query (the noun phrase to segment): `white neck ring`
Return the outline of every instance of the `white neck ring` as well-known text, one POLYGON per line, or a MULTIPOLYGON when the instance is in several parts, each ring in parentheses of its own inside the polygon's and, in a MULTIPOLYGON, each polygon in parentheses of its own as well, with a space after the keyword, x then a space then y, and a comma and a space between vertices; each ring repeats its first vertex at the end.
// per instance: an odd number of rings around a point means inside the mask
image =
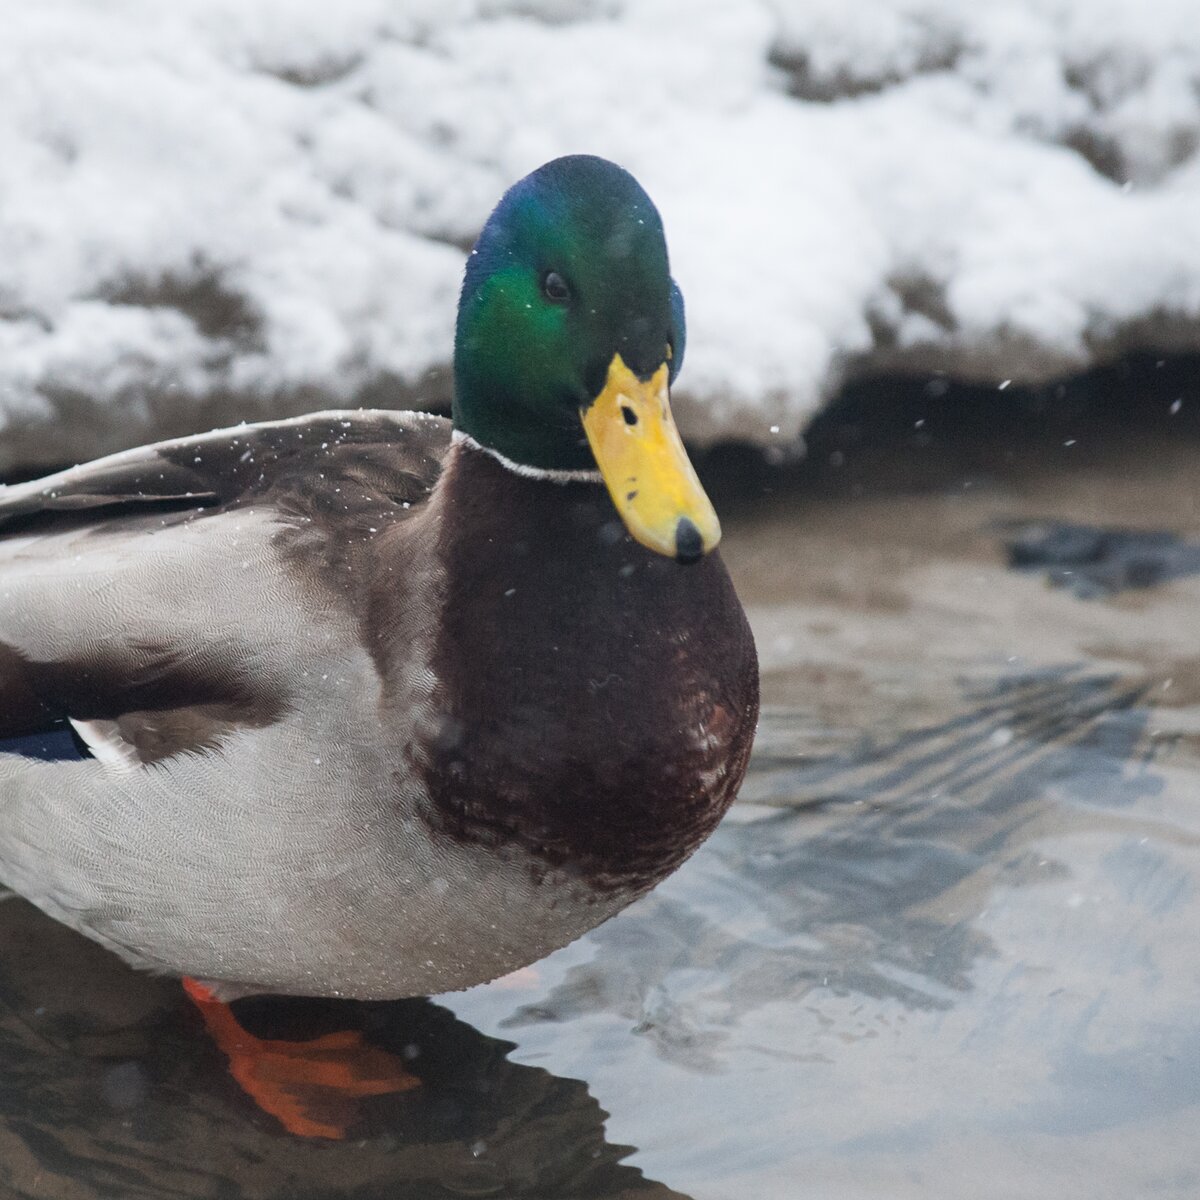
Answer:
POLYGON ((489 455, 506 469, 518 475, 526 478, 549 481, 561 484, 574 483, 602 483, 603 479, 599 470, 589 469, 565 470, 541 468, 515 462, 494 449, 483 445, 470 435, 459 429, 454 429, 452 433, 452 441, 456 444, 462 445, 489 455))

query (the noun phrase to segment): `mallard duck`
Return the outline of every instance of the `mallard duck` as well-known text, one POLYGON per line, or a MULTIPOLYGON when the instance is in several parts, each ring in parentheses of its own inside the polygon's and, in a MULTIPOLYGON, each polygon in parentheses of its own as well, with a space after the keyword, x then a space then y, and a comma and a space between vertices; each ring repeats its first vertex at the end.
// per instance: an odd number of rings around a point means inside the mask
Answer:
POLYGON ((458 990, 528 964, 605 920, 675 870, 710 834, 733 799, 746 765, 758 707, 756 656, 746 619, 716 548, 721 530, 674 427, 667 394, 684 358, 684 314, 656 208, 631 175, 598 157, 570 156, 544 165, 506 192, 468 258, 457 318, 452 421, 415 412, 337 411, 233 428, 131 450, 0 492, 0 735, 27 752, 0 754, 0 882, 139 968, 194 977, 223 999, 257 992, 383 998, 458 990), (75 761, 34 757, 33 736, 67 723, 87 752, 75 761))

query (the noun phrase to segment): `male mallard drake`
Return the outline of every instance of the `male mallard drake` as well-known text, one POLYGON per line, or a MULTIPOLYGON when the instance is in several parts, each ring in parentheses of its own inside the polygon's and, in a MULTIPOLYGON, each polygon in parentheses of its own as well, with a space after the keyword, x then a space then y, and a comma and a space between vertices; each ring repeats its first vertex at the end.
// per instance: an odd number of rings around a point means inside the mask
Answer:
POLYGON ((598 158, 554 160, 511 188, 488 221, 467 264, 457 323, 453 422, 414 412, 342 411, 236 428, 125 452, 0 493, 0 737, 36 734, 68 720, 93 756, 69 762, 0 753, 0 882, 139 967, 202 978, 227 997, 254 991, 387 998, 463 988, 529 963, 603 921, 673 871, 714 830, 744 774, 757 712, 757 666, 749 627, 715 547, 720 527, 684 453, 667 404, 684 351, 683 312, 655 207, 630 174, 598 158))

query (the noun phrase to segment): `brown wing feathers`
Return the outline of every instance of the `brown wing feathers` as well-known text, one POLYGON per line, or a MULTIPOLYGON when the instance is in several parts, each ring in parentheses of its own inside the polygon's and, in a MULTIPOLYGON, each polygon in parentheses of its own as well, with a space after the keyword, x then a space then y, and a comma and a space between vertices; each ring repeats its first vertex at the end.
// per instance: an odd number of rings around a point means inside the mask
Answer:
MULTIPOLYGON (((125 529, 131 537, 179 522, 249 505, 272 507, 280 522, 280 539, 290 558, 310 558, 316 571, 370 548, 363 534, 408 515, 425 499, 436 479, 449 438, 448 422, 420 415, 379 412, 332 412, 295 420, 243 427, 132 451, 9 489, 0 489, 0 553, 9 537, 45 537, 46 554, 58 552, 52 534, 73 531, 119 539, 125 529)), ((283 703, 268 679, 254 677, 231 657, 228 644, 206 644, 202 629, 183 641, 139 638, 115 647, 94 645, 81 628, 78 652, 45 662, 0 639, 0 738, 45 730, 66 717, 79 721, 109 722, 113 736, 124 738, 144 762, 217 743, 227 727, 264 725, 278 718, 283 703)), ((47 619, 70 621, 71 598, 63 591, 62 608, 47 619)), ((0 562, 0 596, 5 596, 3 566, 0 562)), ((357 580, 359 573, 344 570, 343 578, 357 580)))

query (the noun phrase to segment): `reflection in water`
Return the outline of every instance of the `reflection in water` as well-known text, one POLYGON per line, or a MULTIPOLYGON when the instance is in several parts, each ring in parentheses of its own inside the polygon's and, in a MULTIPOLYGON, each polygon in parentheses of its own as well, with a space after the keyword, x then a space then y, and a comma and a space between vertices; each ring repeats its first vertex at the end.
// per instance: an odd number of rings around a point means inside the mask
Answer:
POLYGON ((0 909, 0 1196, 94 1197, 181 1196, 293 1197, 298 1196, 411 1197, 510 1196, 584 1198, 680 1196, 621 1162, 629 1149, 605 1142, 603 1113, 583 1083, 509 1061, 510 1044, 483 1036, 426 1000, 366 1004, 263 998, 237 1003, 238 1017, 259 1038, 306 1039, 349 1029, 408 1064, 421 1086, 403 1094, 364 1098, 348 1142, 306 1141, 287 1134, 239 1089, 177 982, 143 977, 14 899, 0 909))
POLYGON ((1121 764, 1142 754, 1147 713, 1136 705, 1146 691, 1110 675, 1097 675, 1082 667, 1054 667, 1031 673, 1013 673, 965 687, 960 712, 939 723, 880 739, 866 731, 854 731, 850 747, 828 754, 805 746, 803 714, 789 709, 770 709, 764 714, 756 744, 755 774, 742 793, 743 801, 794 806, 806 803, 861 800, 893 811, 897 805, 919 804, 943 794, 974 802, 998 803, 997 797, 1035 793, 1050 779, 1064 777, 1091 792, 1099 782, 1096 776, 1119 780, 1118 793, 1125 801, 1133 798, 1121 764))

